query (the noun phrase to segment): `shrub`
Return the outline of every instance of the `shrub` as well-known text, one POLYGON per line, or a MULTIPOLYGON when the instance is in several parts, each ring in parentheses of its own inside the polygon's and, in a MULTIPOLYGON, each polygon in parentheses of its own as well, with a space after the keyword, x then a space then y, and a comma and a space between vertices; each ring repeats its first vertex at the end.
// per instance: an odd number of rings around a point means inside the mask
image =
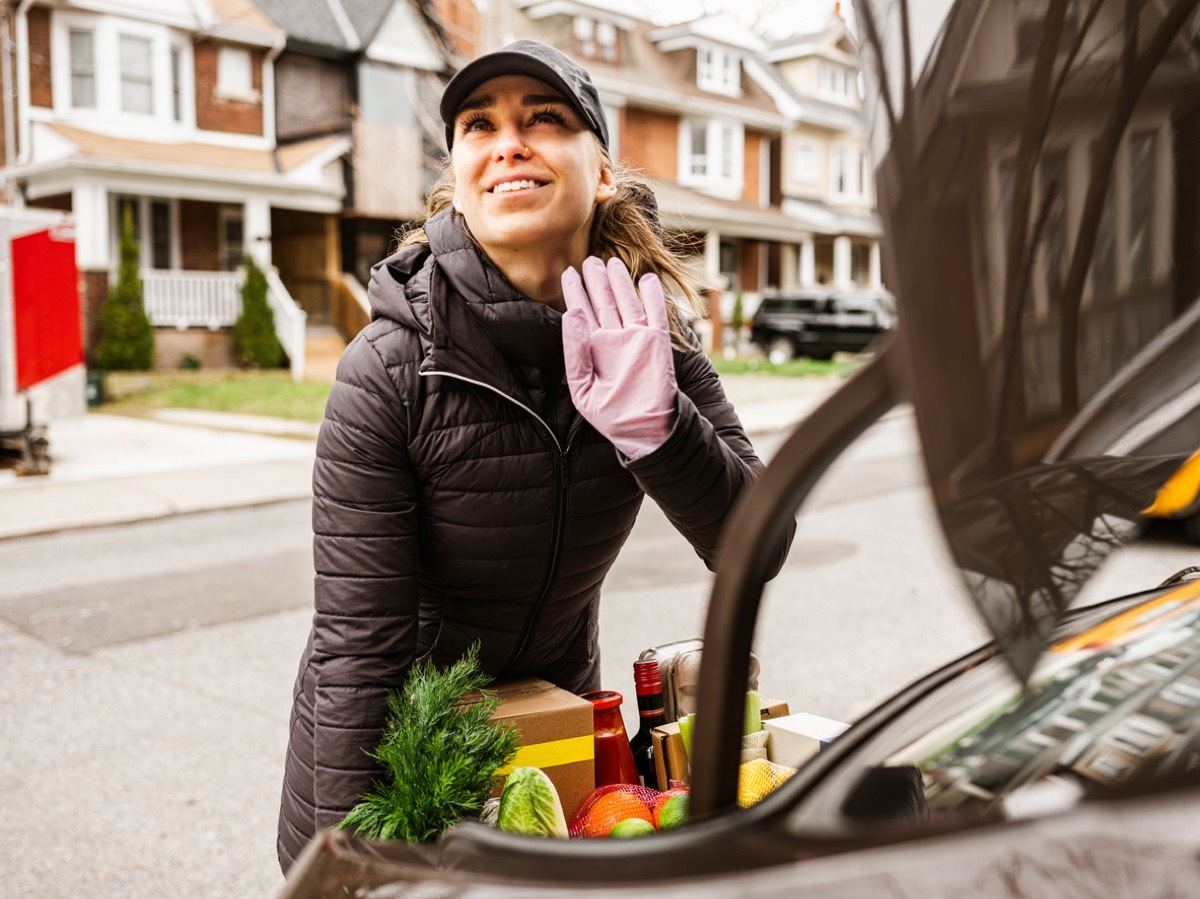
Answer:
POLYGON ((178 369, 185 370, 193 371, 201 369, 203 365, 201 358, 191 353, 186 353, 180 359, 178 363, 178 369))
POLYGON ((268 286, 265 273, 248 255, 244 262, 246 275, 241 289, 242 309, 233 329, 233 355, 240 366, 255 368, 273 368, 281 366, 284 362, 285 354, 276 334, 273 315, 267 300, 268 286))
POLYGON ((101 370, 150 370, 154 363, 154 331, 144 309, 142 283, 138 273, 139 243, 134 232, 131 208, 125 207, 123 218, 117 281, 109 293, 100 311, 100 337, 93 354, 94 367, 101 370))

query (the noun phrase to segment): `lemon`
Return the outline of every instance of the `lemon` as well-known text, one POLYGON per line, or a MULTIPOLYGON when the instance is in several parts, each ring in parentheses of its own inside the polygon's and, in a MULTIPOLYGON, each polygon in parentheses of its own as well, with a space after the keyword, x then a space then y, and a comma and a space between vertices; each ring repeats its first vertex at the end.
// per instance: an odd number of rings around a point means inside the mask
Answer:
POLYGON ((649 822, 642 818, 634 818, 623 819, 613 826, 609 834, 609 838, 620 838, 640 836, 655 833, 655 827, 649 822))

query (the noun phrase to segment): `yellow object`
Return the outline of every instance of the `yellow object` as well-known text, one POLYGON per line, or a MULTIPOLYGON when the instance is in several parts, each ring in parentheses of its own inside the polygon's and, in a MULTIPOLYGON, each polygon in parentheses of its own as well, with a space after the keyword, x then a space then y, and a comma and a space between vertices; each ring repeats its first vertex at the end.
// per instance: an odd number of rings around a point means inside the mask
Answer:
POLYGON ((1187 511, 1200 493, 1200 450, 1183 463, 1159 490, 1153 503, 1140 514, 1158 518, 1170 518, 1187 511))
POLYGON ((590 735, 567 738, 530 745, 519 748, 511 763, 497 770, 496 775, 506 776, 516 767, 548 768, 586 760, 592 760, 594 756, 594 736, 590 735))
POLYGON ((796 769, 775 763, 765 759, 756 759, 739 766, 738 803, 742 808, 749 808, 774 790, 795 773, 796 769))

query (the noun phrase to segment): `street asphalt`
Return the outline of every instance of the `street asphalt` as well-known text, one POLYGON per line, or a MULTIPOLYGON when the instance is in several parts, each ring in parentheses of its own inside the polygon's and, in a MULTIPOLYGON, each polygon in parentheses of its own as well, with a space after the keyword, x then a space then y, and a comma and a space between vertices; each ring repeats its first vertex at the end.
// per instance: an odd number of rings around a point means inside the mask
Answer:
MULTIPOLYGON (((13 468, 0 469, 0 539, 148 520, 178 514, 257 505, 309 496, 316 425, 269 418, 169 409, 150 419, 125 417, 96 412, 48 424, 52 464, 48 474, 18 477, 13 468)), ((838 381, 750 375, 722 379, 747 432, 754 436, 783 430, 801 419, 838 385, 838 381)))

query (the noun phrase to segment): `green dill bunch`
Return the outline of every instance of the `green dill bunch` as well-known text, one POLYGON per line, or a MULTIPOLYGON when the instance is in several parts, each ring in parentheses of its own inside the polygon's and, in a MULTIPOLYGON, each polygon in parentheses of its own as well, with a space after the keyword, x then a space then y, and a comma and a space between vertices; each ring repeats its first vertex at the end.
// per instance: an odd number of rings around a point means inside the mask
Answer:
POLYGON ((427 844, 457 822, 477 816, 501 779, 494 773, 512 760, 520 744, 513 724, 488 721, 501 702, 493 693, 481 689, 492 680, 479 669, 477 643, 458 661, 441 671, 429 660, 413 666, 402 690, 388 692, 389 714, 378 747, 369 755, 381 764, 385 774, 338 825, 369 838, 427 844), (465 703, 467 695, 478 692, 483 697, 477 702, 465 703))

